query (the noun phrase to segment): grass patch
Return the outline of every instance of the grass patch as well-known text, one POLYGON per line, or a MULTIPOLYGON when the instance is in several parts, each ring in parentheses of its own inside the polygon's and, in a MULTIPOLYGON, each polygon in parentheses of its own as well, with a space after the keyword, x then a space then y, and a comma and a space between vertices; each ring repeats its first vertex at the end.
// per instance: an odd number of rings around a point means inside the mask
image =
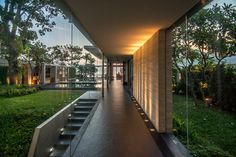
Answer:
MULTIPOLYGON (((205 107, 203 103, 199 106, 195 107, 193 101, 190 97, 188 104, 189 104, 189 148, 194 156, 207 157, 231 157, 236 156, 236 116, 231 113, 227 112, 220 111, 212 108, 205 107)), ((179 138, 182 143, 186 144, 186 114, 185 97, 181 96, 173 95, 173 101, 174 105, 173 106, 174 130, 174 134, 179 138)))
POLYGON ((28 95, 8 98, 6 97, 0 97, 0 156, 9 157, 13 157, 17 156, 22 157, 28 156, 27 155, 33 134, 35 128, 44 121, 62 108, 70 102, 85 92, 82 91, 77 91, 61 90, 59 91, 54 90, 50 91, 40 91, 36 93, 28 95))

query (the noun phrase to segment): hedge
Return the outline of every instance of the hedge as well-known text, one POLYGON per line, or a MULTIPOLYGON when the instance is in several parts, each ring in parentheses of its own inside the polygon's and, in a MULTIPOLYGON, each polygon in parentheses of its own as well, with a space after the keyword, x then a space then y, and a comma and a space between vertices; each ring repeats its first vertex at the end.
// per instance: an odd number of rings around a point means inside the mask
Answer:
POLYGON ((23 85, 7 85, 3 86, 0 86, 0 96, 7 97, 12 97, 26 95, 31 94, 37 92, 37 88, 35 87, 31 87, 23 85))
POLYGON ((7 75, 8 69, 7 67, 0 66, 0 84, 6 84, 7 79, 7 75))

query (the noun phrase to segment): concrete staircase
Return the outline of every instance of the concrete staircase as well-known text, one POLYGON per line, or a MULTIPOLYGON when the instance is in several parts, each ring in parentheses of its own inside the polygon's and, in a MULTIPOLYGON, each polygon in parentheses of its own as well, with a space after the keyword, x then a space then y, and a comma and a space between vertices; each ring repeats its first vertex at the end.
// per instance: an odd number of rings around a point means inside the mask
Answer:
POLYGON ((58 141, 50 151, 51 151, 49 157, 62 157, 65 152, 75 136, 78 134, 80 129, 83 125, 90 112, 93 108, 97 101, 97 99, 79 99, 77 103, 75 103, 74 109, 72 113, 69 115, 67 124, 65 126, 62 130, 61 128, 61 133, 58 141))

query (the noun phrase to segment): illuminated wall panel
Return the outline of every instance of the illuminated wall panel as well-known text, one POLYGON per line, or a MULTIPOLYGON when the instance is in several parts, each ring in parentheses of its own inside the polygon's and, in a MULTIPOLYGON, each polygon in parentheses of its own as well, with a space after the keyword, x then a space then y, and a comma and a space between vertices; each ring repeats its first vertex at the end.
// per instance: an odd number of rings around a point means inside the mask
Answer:
POLYGON ((172 126, 172 104, 171 81, 171 60, 169 31, 161 30, 155 34, 141 47, 135 52, 134 57, 134 84, 133 91, 134 95, 159 132, 171 132, 172 126))

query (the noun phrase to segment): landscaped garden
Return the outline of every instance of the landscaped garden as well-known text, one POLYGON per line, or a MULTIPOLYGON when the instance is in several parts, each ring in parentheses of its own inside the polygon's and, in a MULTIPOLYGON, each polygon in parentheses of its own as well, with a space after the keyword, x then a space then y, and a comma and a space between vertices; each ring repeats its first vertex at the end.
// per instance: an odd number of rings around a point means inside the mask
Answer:
POLYGON ((61 91, 54 90, 49 91, 38 91, 38 92, 22 96, 12 97, 1 96, 0 99, 0 156, 13 157, 23 157, 27 156, 27 155, 35 127, 36 127, 65 106, 66 105, 84 93, 84 91, 72 90, 59 90, 61 91))
MULTIPOLYGON (((206 108, 203 102, 199 101, 199 106, 194 105, 194 102, 192 98, 189 98, 188 104, 189 142, 189 149, 194 156, 207 157, 232 157, 236 156, 236 115, 232 113, 225 111, 221 111, 216 108, 206 108)), ((185 96, 178 95, 174 95, 173 100, 174 133, 182 143, 187 145, 186 120, 186 109, 185 96)))
POLYGON ((236 30, 235 24, 236 20, 236 3, 230 4, 230 1, 213 1, 209 5, 204 8, 191 17, 187 19, 181 24, 173 29, 172 34, 172 50, 173 72, 172 78, 173 88, 173 122, 174 126, 173 132, 179 139, 190 151, 193 156, 202 157, 236 157, 236 99, 235 95, 236 91, 236 38, 235 34, 236 30))

